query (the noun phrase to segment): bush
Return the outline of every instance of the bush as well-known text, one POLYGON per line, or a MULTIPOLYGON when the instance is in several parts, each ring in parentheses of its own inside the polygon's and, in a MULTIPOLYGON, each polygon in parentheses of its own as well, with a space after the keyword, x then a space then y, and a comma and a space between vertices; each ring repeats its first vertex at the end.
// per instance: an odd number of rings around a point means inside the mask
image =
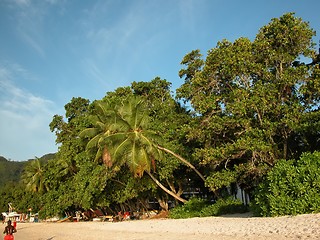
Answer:
POLYGON ((205 200, 196 198, 192 198, 182 206, 178 206, 171 210, 170 209, 169 217, 174 219, 183 218, 200 217, 217 216, 225 214, 236 213, 242 213, 248 211, 247 207, 242 204, 240 200, 231 199, 231 198, 217 200, 214 204, 211 204, 205 200))
POLYGON ((248 209, 241 201, 237 199, 228 198, 226 199, 221 199, 217 200, 217 202, 202 209, 200 215, 201 217, 214 216, 218 216, 226 214, 239 213, 243 213, 248 211, 248 209))
POLYGON ((272 216, 291 215, 320 212, 320 176, 319 172, 320 166, 320 152, 314 152, 313 154, 309 153, 304 153, 298 161, 291 160, 287 161, 281 159, 267 175, 263 182, 259 185, 254 197, 251 207, 254 214, 262 216, 272 216))
POLYGON ((207 201, 197 198, 191 198, 191 199, 184 204, 184 205, 177 206, 174 208, 170 210, 169 215, 170 218, 178 219, 181 218, 186 218, 199 217, 200 215, 201 210, 208 205, 207 201))

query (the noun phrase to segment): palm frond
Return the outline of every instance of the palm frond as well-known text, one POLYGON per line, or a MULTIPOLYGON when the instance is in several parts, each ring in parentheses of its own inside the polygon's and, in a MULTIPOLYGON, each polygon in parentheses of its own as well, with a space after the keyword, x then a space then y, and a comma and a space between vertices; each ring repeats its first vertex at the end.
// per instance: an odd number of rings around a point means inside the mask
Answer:
POLYGON ((112 157, 115 159, 113 160, 117 162, 121 165, 122 165, 124 160, 125 160, 125 157, 130 155, 130 150, 131 152, 130 146, 131 144, 129 139, 128 138, 126 139, 120 143, 116 145, 113 146, 115 146, 112 150, 112 157))
POLYGON ((89 138, 94 136, 98 133, 97 128, 91 127, 93 128, 88 128, 81 131, 79 135, 82 138, 89 138))
POLYGON ((134 155, 133 155, 131 164, 129 167, 136 177, 142 177, 144 172, 147 171, 149 172, 151 167, 150 155, 144 150, 146 149, 137 148, 134 155))
POLYGON ((97 153, 96 153, 94 161, 97 162, 99 162, 100 158, 101 160, 102 153, 102 149, 100 148, 98 148, 97 153))
POLYGON ((93 149, 91 148, 98 147, 98 144, 101 138, 101 135, 100 134, 95 136, 87 143, 86 148, 86 150, 93 149))

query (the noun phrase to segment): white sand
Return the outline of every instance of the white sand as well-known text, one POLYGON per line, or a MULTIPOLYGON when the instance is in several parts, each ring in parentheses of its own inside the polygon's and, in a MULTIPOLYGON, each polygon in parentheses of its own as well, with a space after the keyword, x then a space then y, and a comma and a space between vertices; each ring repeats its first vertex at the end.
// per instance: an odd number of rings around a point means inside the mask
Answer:
POLYGON ((245 215, 231 215, 220 217, 196 218, 175 220, 171 219, 137 220, 113 223, 111 222, 75 222, 53 223, 18 223, 17 228, 18 232, 15 235, 15 240, 85 240, 89 239, 102 240, 117 240, 124 239, 145 240, 149 239, 156 240, 185 240, 198 239, 205 240, 220 239, 224 240, 239 239, 247 239, 251 240, 262 239, 320 239, 320 214, 310 214, 291 217, 290 216, 273 218, 256 218, 245 215))

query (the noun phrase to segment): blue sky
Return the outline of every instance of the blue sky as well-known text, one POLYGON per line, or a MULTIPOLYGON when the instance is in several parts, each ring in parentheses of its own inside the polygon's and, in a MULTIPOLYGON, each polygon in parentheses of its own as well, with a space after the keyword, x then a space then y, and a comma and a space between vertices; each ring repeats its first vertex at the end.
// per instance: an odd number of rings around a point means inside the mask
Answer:
MULTIPOLYGON (((48 127, 54 114, 64 115, 64 105, 70 101, 72 97, 82 97, 90 100, 101 99, 106 93, 122 86, 129 86, 134 81, 149 81, 158 76, 172 83, 172 91, 184 82, 178 77, 178 72, 181 68, 180 62, 187 53, 195 49, 200 49, 203 54, 215 46, 218 41, 225 39, 232 41, 243 36, 253 39, 260 28, 270 22, 271 18, 278 17, 287 12, 294 12, 305 21, 309 21, 312 28, 320 34, 320 1, 314 0, 186 0, 0 0, 0 155, 12 160, 19 161, 41 156, 47 153, 56 152, 55 136, 48 127)), ((314 39, 318 43, 319 35, 314 39)))

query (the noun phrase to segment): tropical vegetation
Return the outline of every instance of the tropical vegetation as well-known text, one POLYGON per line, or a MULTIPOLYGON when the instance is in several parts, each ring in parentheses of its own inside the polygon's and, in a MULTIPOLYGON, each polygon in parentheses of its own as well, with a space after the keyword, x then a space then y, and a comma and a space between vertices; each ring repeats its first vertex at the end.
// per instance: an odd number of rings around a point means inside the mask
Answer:
POLYGON ((268 216, 295 215, 316 212, 320 212, 320 200, 319 196, 320 190, 320 178, 319 174, 320 164, 320 152, 317 151, 312 154, 310 153, 304 153, 297 161, 291 160, 286 161, 282 160, 278 161, 272 170, 265 176, 265 180, 259 184, 255 197, 252 208, 257 215, 268 216))
MULTIPOLYGON (((315 33, 308 23, 288 12, 261 28, 253 40, 244 37, 231 41, 225 39, 219 42, 203 56, 198 48, 183 56, 179 75, 183 82, 175 92, 171 92, 171 83, 158 77, 148 82, 132 82, 131 86, 121 87, 92 102, 81 97, 74 97, 65 106, 65 116, 55 115, 50 124, 50 130, 55 133, 59 149, 54 158, 42 163, 38 158, 27 163, 19 183, 9 187, 19 193, 9 199, 21 211, 30 207, 39 212, 43 218, 70 215, 79 210, 100 209, 106 213, 113 214, 119 211, 142 212, 150 208, 171 209, 171 217, 205 216, 247 210, 235 197, 238 190, 243 190, 250 198, 253 210, 257 215, 271 216, 312 212, 320 212, 320 189, 318 185, 320 125, 319 103, 320 97, 320 77, 319 58, 314 41, 315 33)), ((2 196, 10 192, 7 185, 1 192, 2 196)))

